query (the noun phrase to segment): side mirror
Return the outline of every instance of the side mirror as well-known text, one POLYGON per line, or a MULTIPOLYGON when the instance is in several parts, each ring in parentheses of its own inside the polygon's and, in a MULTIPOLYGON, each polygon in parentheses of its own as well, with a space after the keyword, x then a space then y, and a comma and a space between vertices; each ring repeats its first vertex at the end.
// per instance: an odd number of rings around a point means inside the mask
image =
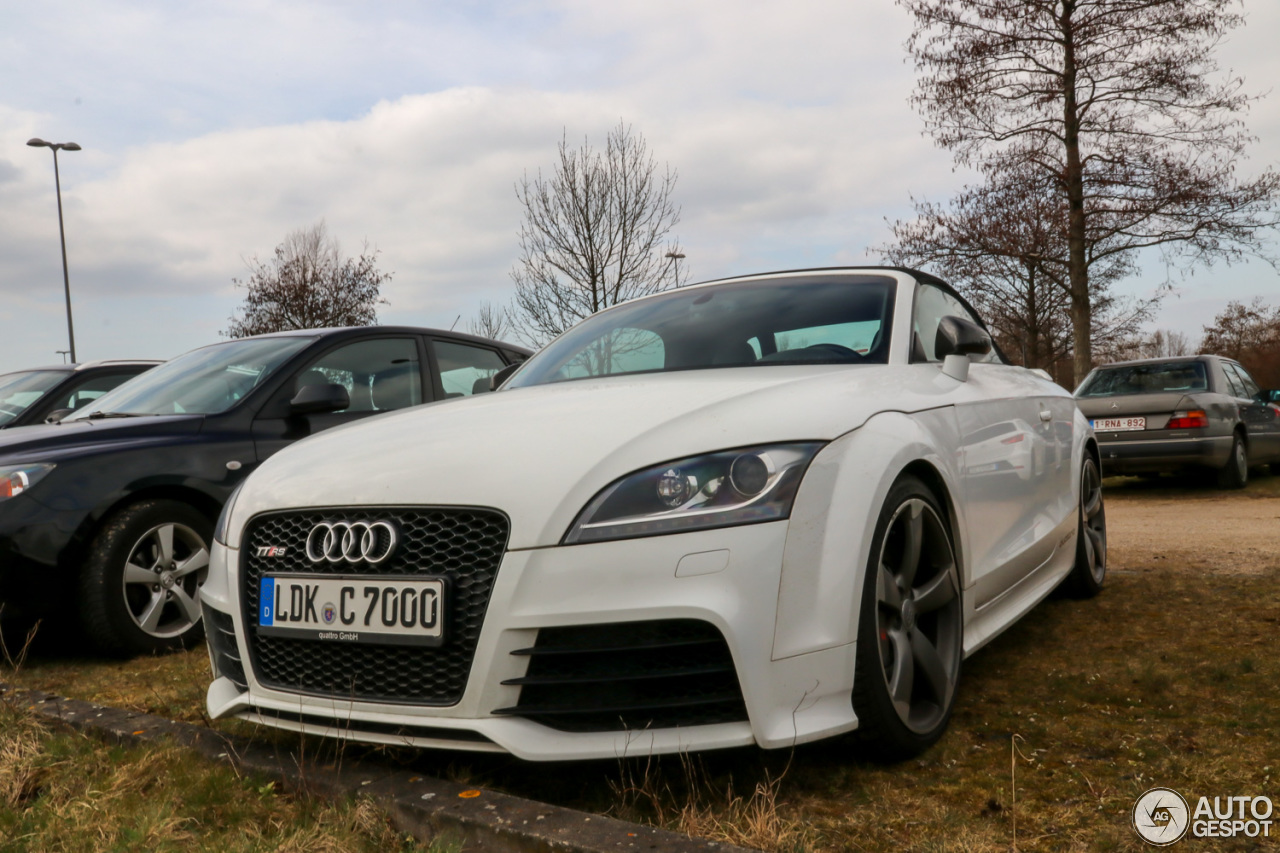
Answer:
POLYGON ((299 389, 290 402, 290 412, 294 415, 304 415, 338 411, 348 408, 350 404, 349 394, 344 386, 336 384, 308 384, 299 389))
POLYGON ((951 315, 941 318, 936 334, 934 348, 935 357, 943 360, 950 355, 984 355, 990 352, 993 346, 991 337, 983 328, 968 320, 951 315))
POLYGON ((492 375, 489 380, 489 390, 496 390, 522 366, 523 362, 508 365, 492 375))
POLYGON ((69 408, 60 408, 51 411, 45 419, 45 424, 55 424, 59 423, 68 415, 76 410, 69 408))

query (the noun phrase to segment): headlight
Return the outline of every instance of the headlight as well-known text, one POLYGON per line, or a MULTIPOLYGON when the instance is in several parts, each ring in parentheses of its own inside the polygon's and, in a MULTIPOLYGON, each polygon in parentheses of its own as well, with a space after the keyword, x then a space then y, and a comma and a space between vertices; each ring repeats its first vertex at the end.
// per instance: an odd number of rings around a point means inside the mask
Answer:
POLYGON ((51 463, 37 463, 21 465, 0 465, 0 502, 17 496, 28 490, 51 472, 56 466, 51 463))
POLYGON ((783 519, 789 517, 796 490, 811 459, 823 445, 820 441, 754 447, 720 452, 670 462, 628 475, 602 490, 579 515, 563 540, 570 544, 639 537, 783 519))
POLYGON ((233 490, 226 501, 217 520, 214 531, 214 539, 224 546, 228 546, 227 537, 227 526, 236 501, 244 485, 247 480, 243 480, 233 490))

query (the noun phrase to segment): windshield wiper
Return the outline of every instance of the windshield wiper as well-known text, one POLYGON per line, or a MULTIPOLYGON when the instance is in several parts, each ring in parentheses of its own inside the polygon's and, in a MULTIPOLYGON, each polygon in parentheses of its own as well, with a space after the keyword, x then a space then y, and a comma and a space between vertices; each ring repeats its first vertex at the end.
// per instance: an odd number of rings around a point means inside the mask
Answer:
POLYGON ((95 420, 109 418, 126 418, 138 417, 143 416, 135 413, 115 412, 105 412, 100 410, 89 413, 85 418, 89 420, 95 420))

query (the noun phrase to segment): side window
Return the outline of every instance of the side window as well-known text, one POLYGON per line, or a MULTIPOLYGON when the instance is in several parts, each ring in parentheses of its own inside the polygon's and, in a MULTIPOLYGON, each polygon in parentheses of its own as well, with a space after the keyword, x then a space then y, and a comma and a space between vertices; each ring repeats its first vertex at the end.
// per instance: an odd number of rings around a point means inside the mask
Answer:
MULTIPOLYGON (((935 354, 935 343, 938 327, 944 316, 955 316, 982 326, 976 317, 964 304, 942 289, 928 284, 920 284, 917 289, 913 321, 912 361, 937 362, 943 360, 935 354)), ((982 357, 980 361, 1000 363, 994 349, 990 353, 982 357)))
POLYGON ((138 373, 130 372, 100 375, 90 378, 74 387, 59 403, 57 408, 68 408, 77 410, 101 396, 129 379, 133 378, 138 373))
POLYGON ((1261 399, 1261 389, 1242 366, 1237 364, 1230 365, 1235 371, 1243 386, 1245 392, 1243 396, 1254 399, 1261 399))
POLYGON ((440 373, 441 382, 446 398, 474 394, 481 379, 485 384, 481 387, 486 390, 488 379, 506 364, 496 351, 486 348, 452 342, 432 341, 440 373))
POLYGON ((1237 371, 1234 365, 1226 362, 1220 362, 1228 385, 1228 393, 1237 398, 1251 397, 1251 394, 1246 393, 1246 388, 1237 371))
POLYGON ((416 341, 407 337, 361 341, 343 346, 324 355, 299 374, 295 383, 295 390, 309 384, 338 384, 347 389, 351 403, 345 412, 355 413, 389 411, 419 404, 423 401, 419 354, 416 341))

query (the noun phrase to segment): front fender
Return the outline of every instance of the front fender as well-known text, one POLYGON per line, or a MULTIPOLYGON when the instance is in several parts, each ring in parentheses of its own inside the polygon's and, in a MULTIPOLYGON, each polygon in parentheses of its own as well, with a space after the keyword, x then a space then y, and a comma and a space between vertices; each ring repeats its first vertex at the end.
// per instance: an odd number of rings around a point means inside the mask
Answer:
MULTIPOLYGON (((945 407, 912 414, 885 412, 825 447, 810 464, 793 506, 784 549, 772 658, 777 660, 855 642, 865 570, 878 518, 889 489, 909 465, 921 463, 931 466, 951 497, 959 495, 958 425, 953 407, 945 407)), ((965 529, 962 504, 939 495, 958 532, 965 529)), ((962 585, 968 585, 963 537, 957 535, 962 585)))

